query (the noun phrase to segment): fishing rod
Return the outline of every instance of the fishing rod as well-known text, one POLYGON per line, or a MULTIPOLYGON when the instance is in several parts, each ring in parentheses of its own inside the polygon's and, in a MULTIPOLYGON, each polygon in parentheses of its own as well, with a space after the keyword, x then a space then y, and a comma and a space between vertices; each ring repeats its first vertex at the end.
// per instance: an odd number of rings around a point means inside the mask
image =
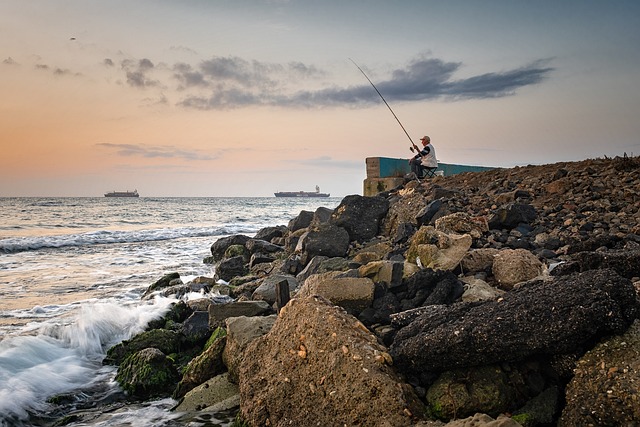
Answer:
POLYGON ((410 149, 413 153, 414 149, 419 152, 421 150, 417 146, 413 141, 408 133, 392 109, 383 96, 374 84, 369 78, 363 70, 358 65, 353 59, 349 58, 365 77, 378 94, 390 111, 412 144, 412 148, 411 146, 410 149))

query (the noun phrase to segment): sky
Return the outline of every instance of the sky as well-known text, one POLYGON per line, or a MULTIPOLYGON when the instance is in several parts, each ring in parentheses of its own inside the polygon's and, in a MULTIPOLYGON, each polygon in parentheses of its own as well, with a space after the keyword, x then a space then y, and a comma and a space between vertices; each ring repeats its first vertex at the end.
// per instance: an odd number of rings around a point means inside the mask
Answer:
POLYGON ((440 162, 467 165, 510 167, 640 154, 640 2, 636 0, 396 0, 125 0, 0 0, 0 197, 29 196, 101 197, 105 192, 137 189, 141 196, 227 197, 242 196, 272 197, 275 191, 313 191, 316 186, 336 197, 362 193, 367 157, 410 158, 410 139, 417 144, 423 135, 429 135, 440 162), (357 66, 371 79, 403 126, 398 122, 357 66))

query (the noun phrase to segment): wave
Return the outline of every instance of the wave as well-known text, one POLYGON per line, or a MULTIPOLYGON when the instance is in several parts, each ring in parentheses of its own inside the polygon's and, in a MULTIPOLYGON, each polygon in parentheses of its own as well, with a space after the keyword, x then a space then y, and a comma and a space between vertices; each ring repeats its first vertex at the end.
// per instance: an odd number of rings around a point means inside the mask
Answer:
MULTIPOLYGON (((110 388, 115 387, 110 380, 114 373, 114 368, 102 366, 101 361, 109 347, 142 331, 148 322, 165 314, 174 299, 156 298, 152 303, 125 306, 110 302, 102 302, 83 305, 77 315, 67 324, 48 323, 42 326, 35 335, 6 336, 0 343, 0 425, 31 425, 27 421, 32 414, 44 415, 51 409, 47 397, 71 392, 80 395, 104 383, 110 388)), ((87 397, 95 400, 97 396, 92 393, 87 397)))
POLYGON ((89 232, 63 235, 10 238, 0 240, 0 253, 14 253, 56 248, 88 246, 160 241, 196 237, 220 237, 235 234, 255 234, 260 228, 250 224, 227 224, 214 227, 187 227, 126 231, 101 230, 89 232))

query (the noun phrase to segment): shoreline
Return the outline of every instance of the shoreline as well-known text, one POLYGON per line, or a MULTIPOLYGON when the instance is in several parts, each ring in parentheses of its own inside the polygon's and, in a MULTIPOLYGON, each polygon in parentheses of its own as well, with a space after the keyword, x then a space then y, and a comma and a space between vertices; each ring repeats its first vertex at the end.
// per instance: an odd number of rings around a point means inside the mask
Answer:
MULTIPOLYGON (((163 393, 170 396, 181 383, 185 402, 219 375, 229 373, 228 387, 239 397, 241 418, 251 425, 320 422, 375 425, 435 425, 483 412, 492 418, 511 416, 509 425, 571 425, 581 406, 597 405, 611 419, 638 419, 638 414, 626 408, 623 395, 616 401, 603 399, 607 391, 584 391, 614 378, 623 389, 637 373, 617 366, 612 375, 581 382, 573 370, 589 361, 589 352, 627 332, 638 334, 633 325, 639 315, 640 193, 640 159, 627 156, 461 174, 422 182, 406 181, 400 188, 369 198, 348 195, 335 210, 303 211, 286 226, 265 227, 252 238, 237 235, 217 240, 211 247, 216 276, 184 283, 177 277, 163 278, 151 287, 167 295, 204 288, 229 296, 230 300, 186 302, 183 317, 168 318, 154 330, 170 330, 203 350, 168 369, 184 369, 179 380, 171 380, 163 393), (276 284, 285 282, 294 299, 280 311, 274 306, 276 284), (496 385, 489 398, 468 391, 486 384, 496 385), (544 399, 542 414, 529 409, 544 399), (455 400, 442 389, 462 392, 455 400), (326 322, 344 325, 327 330, 326 322), (239 314, 251 324, 238 323, 239 314), (604 307, 617 309, 603 314, 604 307), (377 393, 371 395, 373 380, 377 393)), ((121 371, 126 358, 134 359, 136 338, 122 344, 131 352, 118 363, 121 371)), ((628 365, 638 362, 631 347, 624 354, 628 365)), ((205 409, 217 403, 211 400, 195 406, 205 409)), ((157 359, 165 364, 170 348, 157 359)))

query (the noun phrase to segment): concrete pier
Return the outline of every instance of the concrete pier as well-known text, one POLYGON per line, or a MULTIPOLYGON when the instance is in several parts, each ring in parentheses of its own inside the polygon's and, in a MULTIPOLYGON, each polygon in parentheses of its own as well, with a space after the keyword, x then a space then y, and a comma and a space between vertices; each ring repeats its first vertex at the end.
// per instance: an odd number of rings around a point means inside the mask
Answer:
MULTIPOLYGON (((381 192, 388 191, 404 183, 404 176, 410 172, 410 167, 408 163, 408 159, 404 159, 380 157, 370 157, 365 159, 367 176, 364 181, 363 188, 363 196, 373 196, 381 192)), ((439 163, 436 171, 436 175, 447 176, 465 172, 475 172, 496 169, 492 167, 475 166, 439 163)))

